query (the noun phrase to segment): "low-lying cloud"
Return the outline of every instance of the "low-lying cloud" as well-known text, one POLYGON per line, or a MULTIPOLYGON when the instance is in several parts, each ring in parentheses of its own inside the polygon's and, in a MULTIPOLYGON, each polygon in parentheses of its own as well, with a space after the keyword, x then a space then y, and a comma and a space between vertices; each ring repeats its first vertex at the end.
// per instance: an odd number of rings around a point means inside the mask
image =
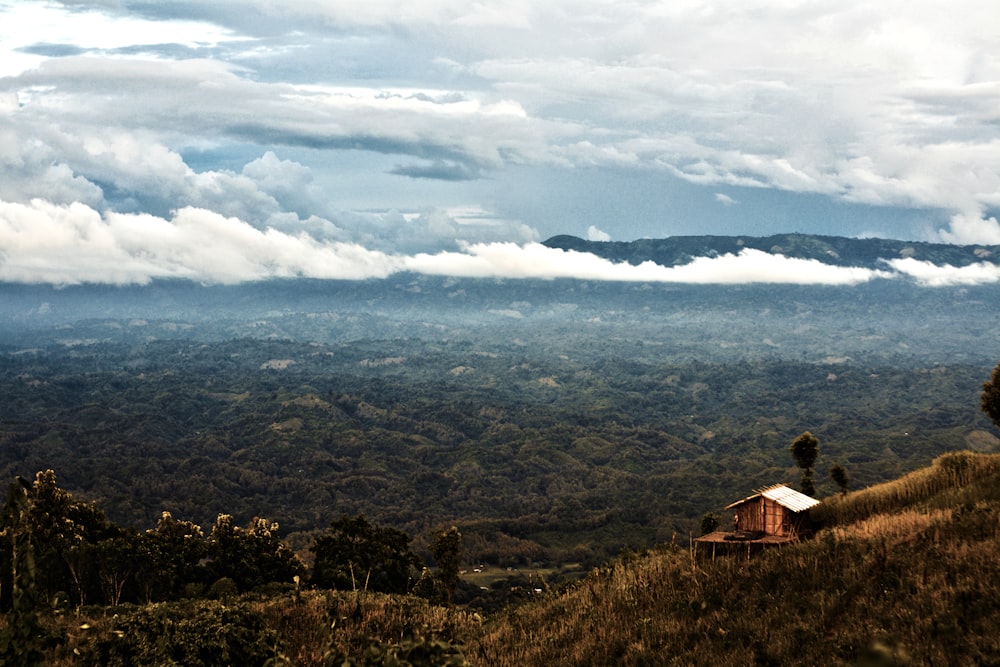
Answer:
POLYGON ((745 284, 855 285, 878 279, 905 278, 927 286, 970 285, 1000 282, 1000 267, 986 262, 964 267, 940 266, 905 258, 888 261, 884 270, 826 265, 816 260, 790 258, 747 248, 738 254, 697 258, 684 266, 666 267, 649 261, 636 265, 612 262, 589 253, 550 248, 539 243, 486 242, 465 244, 459 251, 404 254, 375 250, 359 243, 317 238, 305 232, 291 233, 273 228, 260 229, 242 220, 195 207, 182 208, 167 218, 148 214, 102 213, 83 203, 56 204, 36 199, 27 204, 0 201, 0 281, 64 285, 81 283, 144 284, 156 279, 176 278, 208 283, 228 284, 277 278, 378 279, 402 272, 473 278, 573 279, 696 284, 745 284))

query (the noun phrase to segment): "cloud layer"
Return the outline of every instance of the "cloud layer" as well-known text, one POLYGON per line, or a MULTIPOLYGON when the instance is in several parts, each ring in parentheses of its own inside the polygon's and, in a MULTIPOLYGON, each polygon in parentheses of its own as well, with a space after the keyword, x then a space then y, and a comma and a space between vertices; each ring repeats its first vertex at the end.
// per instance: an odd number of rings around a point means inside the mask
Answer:
POLYGON ((0 202, 0 281, 65 285, 81 283, 145 284, 154 279, 176 278, 226 284, 275 278, 378 279, 400 272, 475 278, 563 278, 660 283, 716 284, 764 283, 777 284, 851 285, 873 280, 905 276, 929 286, 986 284, 1000 282, 1000 266, 985 263, 964 267, 940 267, 910 259, 888 261, 886 270, 830 266, 817 261, 791 258, 750 249, 713 258, 699 258, 684 266, 666 267, 650 262, 634 265, 612 262, 588 253, 555 249, 536 243, 475 243, 459 251, 403 255, 371 250, 359 244, 331 240, 321 241, 304 232, 292 234, 269 228, 263 231, 241 220, 196 207, 183 208, 167 220, 147 214, 100 213, 83 204, 56 205, 36 199, 28 204, 0 202))
MULTIPOLYGON (((604 240, 689 233, 868 232, 955 243, 1000 243, 1000 41, 994 4, 981 0, 818 3, 774 0, 626 3, 605 0, 517 2, 291 0, 279 5, 263 0, 175 3, 105 2, 41 3, 0 1, 0 277, 10 280, 129 282, 165 275, 224 282, 278 275, 376 276, 401 270, 479 274, 583 275, 633 279, 701 281, 710 264, 715 280, 789 281, 802 268, 746 254, 685 269, 609 267, 539 250, 537 240, 562 232, 604 240), (118 258, 113 275, 103 275, 97 259, 118 258), (221 261, 205 265, 206 243, 221 261)), ((935 284, 927 270, 901 263, 885 270, 935 284)), ((823 281, 858 282, 875 276, 820 273, 823 281)))

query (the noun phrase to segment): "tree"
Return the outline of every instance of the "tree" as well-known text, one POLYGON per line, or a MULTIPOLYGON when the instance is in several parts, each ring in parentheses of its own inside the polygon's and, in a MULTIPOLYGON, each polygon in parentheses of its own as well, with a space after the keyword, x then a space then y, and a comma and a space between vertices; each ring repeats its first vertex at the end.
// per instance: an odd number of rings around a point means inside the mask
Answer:
POLYGON ((129 579, 133 577, 140 559, 139 543, 141 538, 134 532, 125 532, 121 536, 103 540, 95 545, 93 549, 102 593, 106 604, 116 606, 120 604, 125 586, 129 579))
POLYGON ((715 531, 720 524, 720 518, 715 512, 710 512, 703 515, 700 526, 701 535, 706 535, 715 531))
POLYGON ((156 527, 140 535, 137 579, 140 591, 146 602, 157 600, 172 600, 180 597, 186 584, 203 583, 206 577, 205 569, 201 562, 208 551, 201 527, 189 521, 175 520, 169 512, 163 512, 156 527))
POLYGON ((848 489, 849 479, 847 472, 840 464, 835 464, 829 471, 830 476, 840 489, 842 494, 846 494, 848 489))
POLYGON ((10 557, 12 588, 12 602, 11 611, 0 633, 0 663, 22 665, 44 665, 41 648, 43 631, 38 618, 39 599, 35 583, 37 572, 31 530, 29 495, 31 488, 20 476, 10 486, 7 500, 2 513, 3 529, 1 535, 11 550, 10 557))
POLYGON ((430 549, 437 565, 437 579, 441 582, 445 595, 445 602, 450 603, 452 597, 458 582, 462 549, 462 536, 457 526, 452 526, 448 529, 435 531, 432 535, 432 541, 430 549))
POLYGON ((812 496, 816 495, 813 480, 813 467, 818 456, 819 446, 819 440, 808 431, 804 431, 792 442, 789 448, 797 464, 803 471, 800 484, 802 493, 812 496))
POLYGON ((89 593, 96 591, 94 571, 94 547, 99 541, 119 536, 122 532, 121 528, 110 523, 103 512, 95 504, 75 500, 71 494, 58 486, 55 472, 50 469, 36 473, 34 481, 27 490, 26 520, 30 523, 30 532, 37 564, 39 591, 49 597, 59 591, 74 590, 79 606, 85 604, 89 593))
POLYGON ((277 533, 279 526, 265 519, 255 517, 245 530, 233 524, 233 516, 220 513, 207 542, 207 551, 210 561, 208 566, 213 579, 231 578, 242 592, 270 582, 292 582, 294 578, 305 574, 305 566, 290 548, 280 540, 277 533))
POLYGON ((416 569, 421 564, 420 559, 408 549, 411 537, 403 531, 370 523, 363 513, 353 517, 343 514, 340 519, 332 521, 325 533, 315 538, 311 547, 315 560, 312 572, 312 582, 317 586, 347 590, 362 589, 390 593, 407 593, 411 586, 416 569))
POLYGON ((981 409, 993 422, 1000 429, 1000 363, 993 369, 990 380, 984 382, 981 397, 981 409))

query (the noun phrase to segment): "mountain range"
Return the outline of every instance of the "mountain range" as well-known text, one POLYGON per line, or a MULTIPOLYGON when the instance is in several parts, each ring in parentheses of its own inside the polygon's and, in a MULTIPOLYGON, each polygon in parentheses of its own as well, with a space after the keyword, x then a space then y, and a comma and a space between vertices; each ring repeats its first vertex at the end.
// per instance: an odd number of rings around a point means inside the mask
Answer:
POLYGON ((670 267, 684 265, 699 257, 715 257, 727 254, 737 254, 748 248, 791 258, 815 260, 831 265, 882 269, 888 260, 909 258, 934 264, 960 267, 982 262, 1000 264, 1000 245, 958 245, 874 238, 852 238, 792 233, 761 237, 741 236, 676 236, 659 239, 641 239, 627 242, 591 241, 568 235, 555 236, 543 242, 547 247, 590 253, 609 260, 637 265, 647 261, 670 267))

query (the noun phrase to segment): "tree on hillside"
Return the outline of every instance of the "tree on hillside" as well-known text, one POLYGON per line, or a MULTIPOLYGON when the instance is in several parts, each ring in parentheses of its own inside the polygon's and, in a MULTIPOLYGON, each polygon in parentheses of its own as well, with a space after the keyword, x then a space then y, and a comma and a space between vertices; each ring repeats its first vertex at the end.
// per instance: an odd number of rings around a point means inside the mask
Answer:
POLYGON ((831 477, 840 489, 842 494, 846 494, 848 490, 849 480, 847 472, 840 464, 836 464, 831 467, 829 472, 831 477))
POLYGON ((278 524, 256 516, 246 529, 235 526, 232 515, 220 514, 206 543, 206 551, 209 559, 208 568, 211 575, 215 580, 226 578, 231 579, 240 591, 246 591, 270 582, 292 582, 295 576, 305 575, 305 567, 296 555, 278 536, 278 524))
POLYGON ((792 442, 789 448, 797 464, 803 471, 800 483, 801 492, 811 496, 815 496, 815 486, 813 480, 813 467, 818 456, 819 448, 819 441, 810 431, 805 431, 792 442))
POLYGON ((312 572, 312 582, 318 586, 346 590, 362 589, 390 593, 407 593, 421 560, 409 550, 410 536, 402 531, 370 523, 362 513, 352 518, 345 514, 333 521, 325 533, 315 538, 311 547, 315 560, 312 572))
POLYGON ((450 603, 459 579, 462 548, 462 535, 455 525, 446 530, 442 529, 432 533, 431 551, 438 569, 435 575, 425 568, 414 588, 414 593, 440 603, 450 603))
POLYGON ((462 536, 457 526, 452 526, 448 529, 437 531, 433 536, 431 550, 438 568, 437 576, 441 580, 445 587, 448 602, 450 602, 458 581, 460 569, 462 550, 462 536))
POLYGON ((984 382, 981 397, 981 409, 993 422, 1000 429, 1000 363, 993 370, 989 381, 984 382))
POLYGON ((6 548, 10 550, 5 566, 9 565, 10 571, 11 606, 0 634, 0 664, 43 665, 42 643, 43 631, 38 618, 38 610, 41 606, 36 585, 36 569, 29 501, 31 486, 19 476, 10 486, 7 500, 0 516, 2 527, 0 534, 6 548))
POLYGON ((58 486, 55 472, 51 469, 38 472, 30 488, 22 485, 26 492, 27 503, 25 519, 28 523, 37 567, 37 582, 40 592, 47 597, 61 591, 72 592, 78 604, 84 606, 89 595, 98 591, 93 577, 95 567, 94 548, 98 542, 119 536, 123 530, 109 522, 104 513, 92 502, 78 501, 68 492, 58 486))
POLYGON ((189 521, 176 520, 169 512, 163 512, 155 528, 141 534, 138 578, 140 592, 146 602, 157 600, 180 599, 186 584, 203 582, 206 577, 205 569, 201 562, 206 555, 207 547, 201 527, 189 521))

